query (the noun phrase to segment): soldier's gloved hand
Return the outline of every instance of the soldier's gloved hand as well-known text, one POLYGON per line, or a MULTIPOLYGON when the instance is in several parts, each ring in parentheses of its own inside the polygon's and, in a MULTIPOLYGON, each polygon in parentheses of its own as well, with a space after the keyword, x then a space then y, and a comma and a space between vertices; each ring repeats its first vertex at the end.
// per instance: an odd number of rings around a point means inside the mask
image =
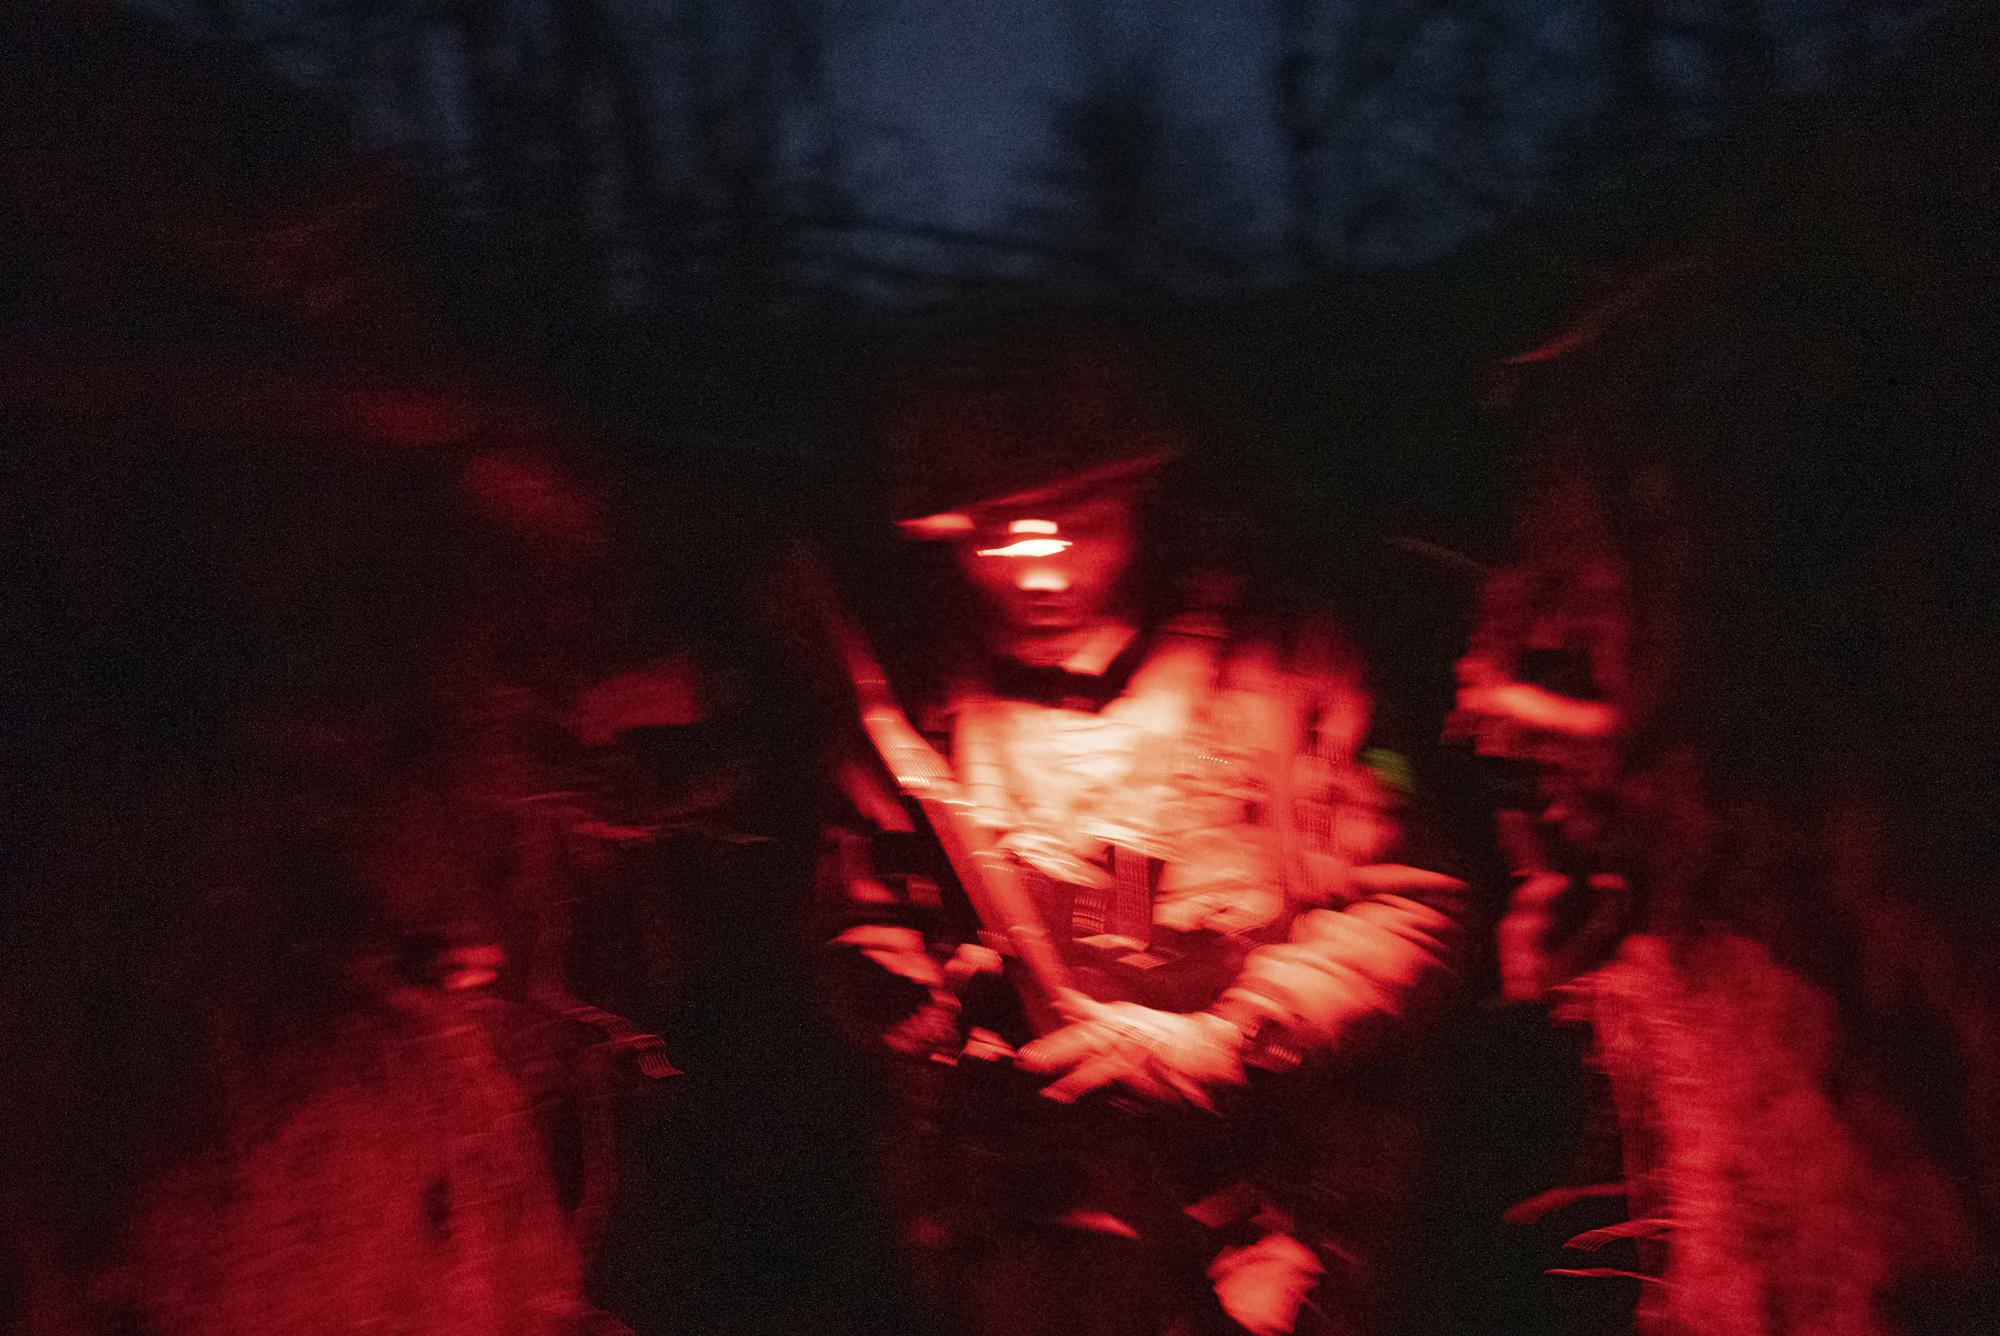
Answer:
POLYGON ((904 975, 924 982, 927 990, 925 1003, 884 1034, 884 1043, 897 1051, 949 1064, 964 1061, 999 1064, 1012 1059, 1015 1050, 995 1031, 974 1024, 966 1004, 968 991, 983 979, 996 978, 1003 972, 1000 954, 982 945, 964 944, 940 968, 927 954, 923 958, 924 973, 904 975))
POLYGON ((1166 1012, 1131 1003, 1084 1002, 1086 1013, 1081 1019, 1020 1049, 1016 1064, 1025 1070, 1056 1077, 1041 1092, 1049 1098, 1066 1104, 1093 1090, 1108 1089, 1160 1104, 1188 1104, 1215 1113, 1215 1094, 1245 1081, 1241 1053, 1244 1035, 1232 1023, 1214 1014, 1166 1012))
POLYGON ((1254 1336, 1287 1336, 1295 1330, 1300 1310, 1326 1268, 1310 1249, 1287 1233, 1273 1232, 1246 1246, 1224 1248, 1207 1270, 1217 1298, 1225 1313, 1254 1336))
POLYGON ((885 924, 863 924, 846 929, 833 940, 835 945, 850 948, 892 976, 926 989, 941 988, 946 982, 945 972, 929 953, 922 935, 912 928, 885 924))

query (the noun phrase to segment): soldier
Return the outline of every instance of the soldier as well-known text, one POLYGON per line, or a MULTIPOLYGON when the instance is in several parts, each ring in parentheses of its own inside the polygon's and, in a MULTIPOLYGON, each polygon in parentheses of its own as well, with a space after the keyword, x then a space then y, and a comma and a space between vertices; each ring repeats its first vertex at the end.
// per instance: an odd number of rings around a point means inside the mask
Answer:
POLYGON ((849 631, 844 657, 873 746, 842 758, 838 771, 852 810, 831 835, 821 887, 837 919, 831 996, 844 1021, 881 1057, 897 1094, 881 1165, 918 1285, 957 1328, 977 1332, 1374 1331, 1384 1309, 1381 1264, 1409 1185, 1404 1033, 1441 993, 1460 945, 1465 885, 1414 849, 1411 765, 1370 733, 1370 699, 1357 653, 1329 627, 1258 613, 1225 572, 1165 570, 1161 482, 1185 435, 1109 339, 1067 331, 971 343, 897 394, 885 425, 902 533, 950 553, 936 633, 905 640, 896 693, 849 631))

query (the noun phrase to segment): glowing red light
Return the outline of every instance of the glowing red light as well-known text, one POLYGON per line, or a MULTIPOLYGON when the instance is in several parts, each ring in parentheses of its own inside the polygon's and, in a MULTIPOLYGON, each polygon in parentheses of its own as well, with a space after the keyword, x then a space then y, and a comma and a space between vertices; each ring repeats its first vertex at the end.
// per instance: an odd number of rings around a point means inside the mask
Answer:
POLYGON ((1069 549, 1073 545, 1067 540, 1052 538, 1025 538, 1001 547, 978 549, 976 554, 983 557, 1045 558, 1057 555, 1069 549))
POLYGON ((954 512, 947 512, 919 518, 899 521, 898 526, 905 534, 913 538, 929 541, 958 537, 970 532, 976 527, 973 520, 966 515, 954 512))

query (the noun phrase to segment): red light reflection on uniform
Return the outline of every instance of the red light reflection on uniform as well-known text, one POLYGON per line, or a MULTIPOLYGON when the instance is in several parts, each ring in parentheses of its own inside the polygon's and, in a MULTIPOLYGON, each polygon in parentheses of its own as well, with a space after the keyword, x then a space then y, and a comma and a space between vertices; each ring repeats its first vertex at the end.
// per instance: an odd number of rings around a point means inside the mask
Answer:
POLYGON ((564 544, 587 546, 602 540, 604 520, 595 498, 572 483, 547 457, 527 449, 494 449, 473 456, 460 467, 458 485, 481 511, 527 535, 564 544))

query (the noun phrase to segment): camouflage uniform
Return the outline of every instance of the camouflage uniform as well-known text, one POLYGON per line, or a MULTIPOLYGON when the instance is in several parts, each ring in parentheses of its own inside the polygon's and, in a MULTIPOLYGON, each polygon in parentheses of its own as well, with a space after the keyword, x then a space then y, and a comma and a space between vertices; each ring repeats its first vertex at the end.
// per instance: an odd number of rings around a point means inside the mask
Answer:
POLYGON ((1080 987, 1096 999, 1219 1016, 1242 1032, 1251 1088, 1229 1099, 1227 1116, 1056 1109, 1006 1064, 969 1060, 1027 1038, 1007 992, 948 963, 980 930, 935 853, 866 784, 848 783, 854 811, 830 832, 821 885, 839 944, 832 995, 848 1026, 876 1050, 898 1094, 881 1165, 918 1277, 974 1331, 1228 1331, 1210 1287, 1312 1293, 1299 1329, 1368 1330, 1377 1326, 1381 1262, 1409 1193, 1408 1025, 1442 990, 1461 946, 1464 884, 1443 873, 1414 816, 1410 763, 1370 735, 1370 702, 1354 652, 1322 628, 1278 628, 1199 610, 1164 620, 1096 678, 1003 662, 972 668, 912 714, 952 763, 980 821, 1011 851, 1080 987))

